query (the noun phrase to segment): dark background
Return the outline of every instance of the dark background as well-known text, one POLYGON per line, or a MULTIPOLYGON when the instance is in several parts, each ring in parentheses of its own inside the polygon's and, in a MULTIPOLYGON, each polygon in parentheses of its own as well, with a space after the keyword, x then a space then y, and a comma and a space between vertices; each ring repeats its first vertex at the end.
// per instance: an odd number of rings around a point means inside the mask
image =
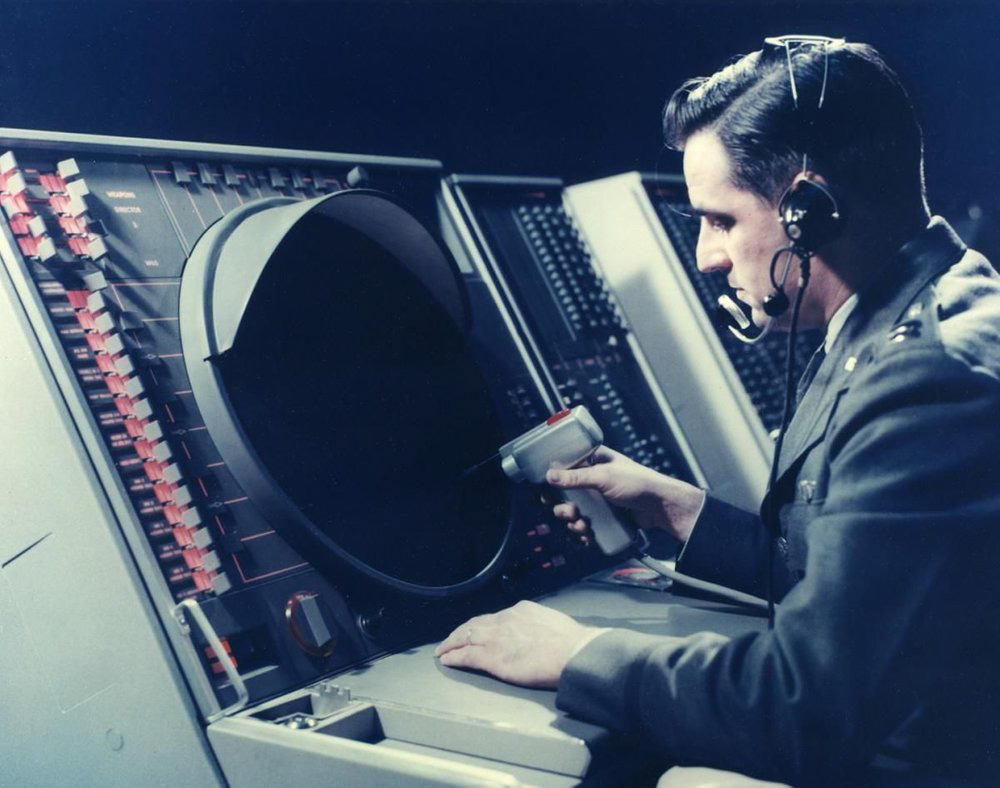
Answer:
POLYGON ((999 259, 1000 112, 997 67, 1000 63, 1000 2, 835 0, 797 2, 658 0, 513 2, 417 0, 223 2, 219 1, 0 0, 0 126, 438 158, 448 171, 559 176, 573 182, 633 169, 677 168, 673 154, 661 158, 658 118, 664 99, 685 77, 712 72, 734 54, 758 48, 764 36, 792 32, 837 35, 874 44, 910 87, 925 127, 928 184, 932 208, 955 221, 968 239, 999 259))

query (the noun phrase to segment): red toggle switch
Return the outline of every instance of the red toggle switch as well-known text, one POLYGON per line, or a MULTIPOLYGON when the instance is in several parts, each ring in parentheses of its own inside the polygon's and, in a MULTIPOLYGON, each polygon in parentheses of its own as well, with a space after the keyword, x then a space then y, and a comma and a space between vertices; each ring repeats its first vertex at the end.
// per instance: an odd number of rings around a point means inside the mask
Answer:
POLYGON ((106 353, 100 353, 95 356, 97 365, 101 372, 107 375, 114 374, 116 373, 116 367, 113 357, 106 353))
POLYGON ((78 256, 81 257, 89 256, 89 244, 86 237, 78 236, 72 236, 68 238, 68 245, 73 253, 78 256))
POLYGON ((12 218, 18 215, 28 214, 32 213, 28 205, 26 197, 24 193, 14 195, 6 194, 0 196, 0 204, 8 217, 12 218))
POLYGON ((163 477, 163 464, 154 460, 144 463, 144 469, 147 476, 151 481, 155 482, 160 481, 163 477))
POLYGON ((16 236, 22 236, 32 234, 28 225, 29 221, 29 217, 26 215, 17 215, 10 218, 9 224, 12 231, 16 236))
POLYGON ((62 194, 66 193, 67 189, 66 183, 59 175, 51 174, 40 174, 39 181, 42 187, 50 194, 62 194))
POLYGON ((82 309, 86 307, 87 299, 90 294, 88 290, 67 290, 66 293, 68 299, 71 305, 75 309, 82 309))
POLYGON ((76 218, 68 216, 60 216, 58 220, 61 228, 66 235, 71 236, 82 236, 88 234, 89 229, 86 221, 81 218, 76 218))
POLYGON ((19 236, 17 240, 22 253, 26 257, 33 258, 38 257, 38 239, 32 236, 19 236))

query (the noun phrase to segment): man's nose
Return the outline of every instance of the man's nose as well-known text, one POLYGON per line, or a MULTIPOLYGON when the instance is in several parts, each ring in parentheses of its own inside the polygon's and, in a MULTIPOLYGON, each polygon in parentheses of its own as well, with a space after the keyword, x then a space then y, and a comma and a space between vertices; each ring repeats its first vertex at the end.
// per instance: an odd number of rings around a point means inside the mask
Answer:
POLYGON ((725 247, 713 233, 706 231, 704 219, 699 234, 696 249, 696 262, 698 270, 702 273, 710 273, 720 271, 726 272, 732 267, 725 247))

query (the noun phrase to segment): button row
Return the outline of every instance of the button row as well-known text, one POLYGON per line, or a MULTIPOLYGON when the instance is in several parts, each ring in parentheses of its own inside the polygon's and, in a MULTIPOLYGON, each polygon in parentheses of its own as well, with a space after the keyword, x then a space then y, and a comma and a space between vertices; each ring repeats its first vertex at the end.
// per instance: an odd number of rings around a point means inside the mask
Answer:
POLYGON ((30 177, 21 169, 13 152, 8 150, 0 158, 0 203, 23 255, 28 259, 47 262, 58 257, 68 262, 77 259, 97 261, 109 254, 102 236, 105 228, 98 222, 91 222, 87 214, 86 198, 90 191, 74 158, 58 162, 55 173, 39 173, 30 177), (44 217, 33 208, 47 202, 58 228, 66 238, 66 246, 63 251, 49 233, 50 228, 44 217))
POLYGON ((318 193, 337 190, 343 187, 339 181, 316 169, 312 169, 307 173, 303 169, 292 167, 286 172, 277 167, 269 166, 262 177, 248 172, 242 173, 230 164, 224 164, 218 167, 202 162, 195 163, 193 170, 186 162, 178 160, 170 161, 170 172, 176 184, 181 185, 193 183, 195 178, 203 187, 213 187, 221 181, 226 187, 238 188, 243 181, 248 181, 251 186, 256 185, 257 179, 270 185, 272 189, 281 191, 290 184, 293 190, 304 192, 311 189, 318 193))
POLYGON ((174 547, 159 546, 158 551, 164 561, 182 560, 184 566, 172 568, 167 580, 177 587, 193 586, 194 592, 222 593, 232 587, 212 546, 212 537, 203 522, 190 490, 176 461, 162 423, 157 419, 136 364, 129 352, 121 331, 122 316, 115 314, 105 293, 108 282, 100 271, 90 274, 85 280, 85 289, 67 291, 67 298, 85 332, 98 369, 103 373, 105 385, 110 394, 148 482, 137 487, 152 490, 153 498, 145 501, 151 515, 162 516, 167 523, 163 533, 169 533, 174 547))

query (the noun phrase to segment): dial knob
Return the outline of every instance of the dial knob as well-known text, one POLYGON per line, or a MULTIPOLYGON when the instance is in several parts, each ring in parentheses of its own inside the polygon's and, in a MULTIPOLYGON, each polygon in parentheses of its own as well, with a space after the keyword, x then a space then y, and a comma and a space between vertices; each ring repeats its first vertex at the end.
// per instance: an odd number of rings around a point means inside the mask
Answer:
POLYGON ((317 593, 309 591, 300 591, 292 595, 288 600, 285 607, 285 615, 290 634, 297 645, 310 656, 321 658, 329 657, 335 650, 337 643, 336 633, 337 629, 333 614, 327 605, 317 593))

